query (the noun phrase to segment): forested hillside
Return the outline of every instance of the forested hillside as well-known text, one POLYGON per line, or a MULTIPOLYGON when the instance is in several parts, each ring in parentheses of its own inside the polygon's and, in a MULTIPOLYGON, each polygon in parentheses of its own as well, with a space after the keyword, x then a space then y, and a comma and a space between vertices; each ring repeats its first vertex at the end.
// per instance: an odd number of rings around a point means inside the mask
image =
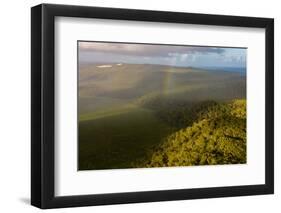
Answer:
MULTIPOLYGON (((219 164, 235 164, 246 163, 246 99, 242 99, 238 100, 235 100, 228 103, 205 102, 201 107, 196 106, 193 114, 194 122, 190 127, 183 128, 167 137, 164 142, 153 149, 147 159, 134 163, 134 166, 139 167, 153 167, 176 166, 206 165, 219 164)), ((190 123, 190 119, 188 119, 186 123, 190 123)))

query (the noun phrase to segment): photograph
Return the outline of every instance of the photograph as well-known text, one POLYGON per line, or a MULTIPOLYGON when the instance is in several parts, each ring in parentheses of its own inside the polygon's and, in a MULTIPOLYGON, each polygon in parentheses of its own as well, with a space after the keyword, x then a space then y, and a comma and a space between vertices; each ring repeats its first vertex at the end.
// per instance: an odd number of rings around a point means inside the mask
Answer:
POLYGON ((247 164, 246 91, 247 47, 226 47, 187 45, 160 44, 123 43, 111 42, 77 41, 78 68, 78 170, 91 170, 165 167, 212 165, 247 164))
MULTIPOLYGON (((274 180, 274 133, 275 129, 274 92, 275 85, 274 70, 274 16, 278 11, 262 14, 248 3, 247 13, 228 11, 223 14, 212 4, 202 4, 201 12, 190 4, 186 10, 173 7, 152 7, 151 2, 148 7, 138 7, 106 5, 71 5, 42 3, 31 7, 29 28, 31 60, 27 60, 32 74, 28 76, 30 98, 23 98, 30 101, 30 149, 28 153, 31 158, 29 168, 30 186, 30 205, 43 209, 112 205, 187 200, 215 198, 246 196, 250 199, 258 199, 275 193, 274 180), (258 198, 248 197, 252 195, 262 195, 258 198)), ((254 200, 248 204, 248 209, 252 209, 256 202, 254 200)), ((272 207, 276 202, 256 209, 272 207)), ((27 42, 18 42, 19 46, 27 42)), ((15 48, 20 50, 29 48, 15 48)))

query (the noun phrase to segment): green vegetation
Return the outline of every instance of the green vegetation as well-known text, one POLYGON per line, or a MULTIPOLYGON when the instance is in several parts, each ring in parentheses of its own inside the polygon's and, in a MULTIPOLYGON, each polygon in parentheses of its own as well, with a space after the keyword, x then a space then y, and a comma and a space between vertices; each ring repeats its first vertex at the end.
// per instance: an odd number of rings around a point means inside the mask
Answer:
POLYGON ((105 169, 113 169, 143 167, 181 166, 196 165, 246 163, 246 78, 238 73, 209 71, 158 65, 141 65, 125 64, 102 69, 92 64, 79 69, 79 121, 78 164, 79 170, 105 169))
POLYGON ((158 146, 152 150, 150 159, 138 162, 133 164, 136 167, 154 167, 177 166, 205 165, 224 164, 231 164, 246 163, 246 100, 235 100, 230 103, 210 103, 208 107, 206 104, 202 106, 202 110, 197 113, 197 118, 192 126, 182 129, 172 134, 165 139, 164 143, 158 146))
POLYGON ((153 147, 164 139, 168 135, 172 133, 172 128, 165 124, 155 117, 153 111, 141 108, 132 108, 126 112, 122 112, 119 109, 115 114, 111 109, 109 116, 101 117, 97 113, 97 117, 89 120, 81 120, 79 123, 79 170, 100 169, 129 168, 131 167, 131 163, 138 159, 142 159, 153 147))

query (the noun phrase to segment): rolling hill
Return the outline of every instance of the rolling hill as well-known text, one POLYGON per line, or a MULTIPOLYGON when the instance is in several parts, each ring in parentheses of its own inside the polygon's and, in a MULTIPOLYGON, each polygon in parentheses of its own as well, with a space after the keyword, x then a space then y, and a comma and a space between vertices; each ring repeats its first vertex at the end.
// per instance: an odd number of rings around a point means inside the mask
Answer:
POLYGON ((123 168, 132 168, 135 162, 144 162, 143 158, 151 157, 151 150, 154 150, 166 141, 168 137, 183 129, 190 127, 199 120, 198 113, 210 103, 230 103, 233 99, 246 99, 246 76, 236 72, 212 71, 199 69, 167 66, 159 65, 137 64, 88 64, 80 67, 79 74, 79 170, 123 168))
POLYGON ((143 160, 133 164, 134 167, 149 167, 182 166, 228 164, 239 164, 246 163, 246 101, 244 99, 231 101, 230 103, 213 103, 208 106, 207 105, 199 112, 198 119, 195 119, 192 125, 179 130, 167 137, 162 144, 158 145, 150 151, 150 156, 143 160))

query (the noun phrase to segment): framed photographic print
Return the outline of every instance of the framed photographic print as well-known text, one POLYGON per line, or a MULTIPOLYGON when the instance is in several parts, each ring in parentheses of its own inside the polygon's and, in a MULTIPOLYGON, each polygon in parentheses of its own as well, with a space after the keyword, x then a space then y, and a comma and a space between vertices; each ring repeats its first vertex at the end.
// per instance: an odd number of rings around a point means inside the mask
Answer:
POLYGON ((31 204, 40 208, 52 208, 129 203, 268 194, 272 194, 274 190, 274 153, 273 149, 274 129, 274 20, 269 18, 246 17, 108 8, 43 4, 31 8, 31 59, 32 92, 31 189, 31 204))

